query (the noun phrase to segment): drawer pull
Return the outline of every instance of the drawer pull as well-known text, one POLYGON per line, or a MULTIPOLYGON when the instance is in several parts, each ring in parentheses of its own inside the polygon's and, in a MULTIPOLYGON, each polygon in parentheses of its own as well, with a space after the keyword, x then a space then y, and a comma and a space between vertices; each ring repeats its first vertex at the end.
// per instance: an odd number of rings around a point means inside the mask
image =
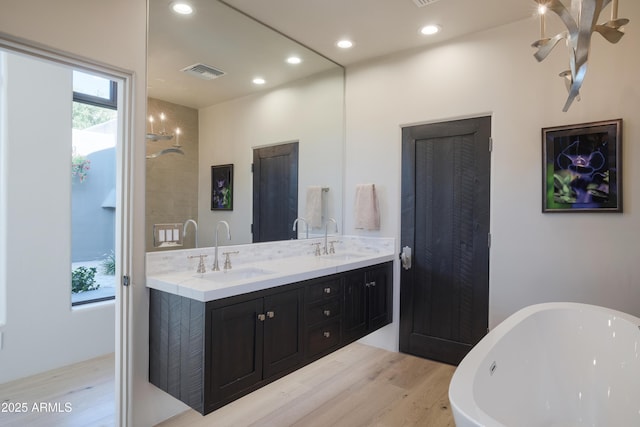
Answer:
POLYGON ((323 312, 326 317, 332 316, 331 315, 331 311, 329 310, 324 310, 324 312, 323 312))
POLYGON ((274 318, 275 314, 273 311, 267 311, 267 314, 266 312, 267 317, 271 319, 272 318, 274 318))
POLYGON ((367 287, 374 287, 376 286, 376 282, 374 281, 370 282, 366 282, 365 285, 367 287))
POLYGON ((326 338, 330 338, 331 334, 329 331, 325 331, 324 333, 323 331, 323 336, 326 338))
POLYGON ((331 294, 331 289, 330 287, 326 287, 325 289, 324 287, 324 293, 327 294, 331 294))
POLYGON ((265 321, 266 317, 265 314, 258 314, 258 316, 257 317, 259 321, 265 321))

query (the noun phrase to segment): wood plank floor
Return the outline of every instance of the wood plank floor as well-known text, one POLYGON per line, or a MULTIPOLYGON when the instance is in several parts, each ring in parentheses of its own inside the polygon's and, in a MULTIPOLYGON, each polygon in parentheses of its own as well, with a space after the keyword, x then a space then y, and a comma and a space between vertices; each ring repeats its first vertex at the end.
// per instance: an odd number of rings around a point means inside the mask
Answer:
POLYGON ((0 427, 52 427, 112 427, 114 423, 115 393, 115 369, 114 354, 105 356, 0 385, 0 410, 0 427), (15 412, 16 405, 27 412, 15 412))
MULTIPOLYGON (((358 343, 354 343, 204 417, 194 411, 188 411, 162 423, 161 427, 197 427, 284 426, 317 427, 340 426, 348 427, 369 426, 389 427, 402 426, 441 427, 454 426, 447 393, 454 367, 400 353, 390 352, 358 343)), ((0 413, 0 427, 13 427, 67 427, 114 426, 114 365, 113 354, 13 382, 0 385, 0 402, 27 402, 29 411, 22 414, 0 413), (70 402, 73 411, 59 413, 33 412, 33 403, 58 403, 63 412, 65 403, 70 402)))
POLYGON ((448 385, 456 367, 403 354, 390 352, 361 344, 354 343, 204 417, 194 411, 188 411, 160 424, 163 427, 202 427, 273 426, 326 427, 331 426, 358 427, 383 426, 388 427, 405 426, 439 427, 454 426, 448 398, 448 385))

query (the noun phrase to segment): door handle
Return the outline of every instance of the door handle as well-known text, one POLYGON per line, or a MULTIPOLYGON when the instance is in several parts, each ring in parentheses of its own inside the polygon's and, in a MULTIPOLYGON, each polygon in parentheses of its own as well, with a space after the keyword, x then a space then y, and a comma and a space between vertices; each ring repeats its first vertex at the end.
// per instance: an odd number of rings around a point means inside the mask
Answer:
POLYGON ((412 250, 410 247, 406 246, 402 248, 402 253, 401 251, 400 258, 402 263, 402 267, 406 270, 407 270, 411 269, 412 265, 412 250))

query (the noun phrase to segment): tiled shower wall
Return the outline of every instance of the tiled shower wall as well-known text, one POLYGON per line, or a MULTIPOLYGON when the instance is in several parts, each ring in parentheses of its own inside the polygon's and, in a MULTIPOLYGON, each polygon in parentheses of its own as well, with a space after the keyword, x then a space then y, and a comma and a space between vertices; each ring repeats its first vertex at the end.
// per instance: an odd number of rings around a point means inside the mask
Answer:
MULTIPOLYGON (((166 115, 166 133, 175 133, 175 128, 179 127, 181 131, 179 142, 185 155, 169 153, 153 159, 146 159, 146 245, 147 251, 160 250, 153 247, 153 224, 170 223, 178 223, 182 224, 189 219, 198 220, 198 147, 199 143, 198 128, 198 110, 148 97, 147 104, 147 116, 154 116, 154 130, 156 134, 160 129, 159 117, 161 112, 166 115)), ((146 141, 146 153, 149 155, 170 147, 176 143, 175 139, 168 141, 146 141)), ((193 248, 195 244, 195 235, 193 226, 189 225, 181 249, 193 248)), ((147 124, 147 132, 151 131, 149 124, 147 124)))

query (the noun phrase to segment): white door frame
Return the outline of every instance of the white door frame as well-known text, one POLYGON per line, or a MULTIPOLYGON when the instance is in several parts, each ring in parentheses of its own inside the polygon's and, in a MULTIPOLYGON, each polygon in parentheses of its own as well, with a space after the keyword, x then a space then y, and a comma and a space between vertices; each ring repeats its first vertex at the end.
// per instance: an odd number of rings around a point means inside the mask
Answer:
POLYGON ((133 268, 133 234, 131 228, 134 212, 132 179, 134 159, 134 128, 133 124, 134 112, 134 73, 130 71, 36 44, 25 40, 0 33, 0 49, 76 69, 99 74, 118 83, 118 140, 116 155, 116 189, 117 193, 116 226, 116 277, 120 277, 120 286, 116 286, 115 313, 115 425, 125 427, 130 426, 131 414, 132 366, 133 354, 130 325, 131 314, 131 288, 123 286, 123 279, 131 277, 133 268))

